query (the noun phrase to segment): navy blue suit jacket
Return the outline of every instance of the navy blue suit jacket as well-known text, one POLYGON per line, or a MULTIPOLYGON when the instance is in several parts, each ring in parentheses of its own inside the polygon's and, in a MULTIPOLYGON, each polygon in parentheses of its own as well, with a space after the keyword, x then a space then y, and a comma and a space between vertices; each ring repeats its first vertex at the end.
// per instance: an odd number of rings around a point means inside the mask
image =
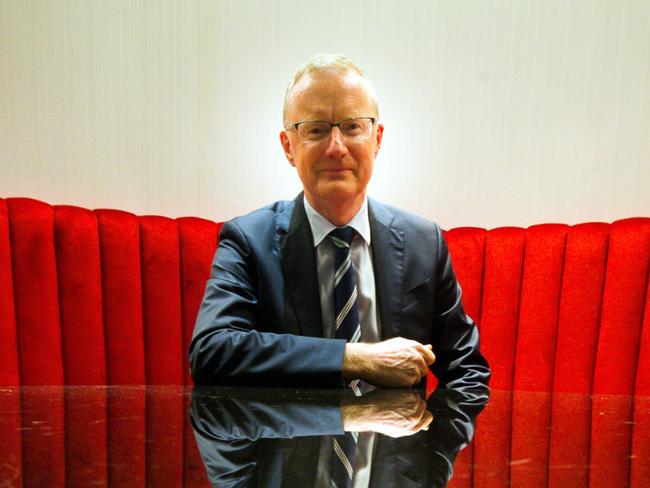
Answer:
MULTIPOLYGON (((305 212, 302 193, 293 201, 280 201, 224 224, 190 346, 190 368, 195 384, 305 386, 340 387, 345 341, 323 338, 315 251, 310 226, 305 212)), ((371 248, 382 340, 397 337, 409 338, 424 344, 432 344, 437 359, 431 368, 443 387, 480 387, 487 384, 490 372, 487 363, 479 351, 478 329, 463 310, 460 290, 440 228, 436 224, 406 212, 369 199, 369 217, 371 232, 371 248)))

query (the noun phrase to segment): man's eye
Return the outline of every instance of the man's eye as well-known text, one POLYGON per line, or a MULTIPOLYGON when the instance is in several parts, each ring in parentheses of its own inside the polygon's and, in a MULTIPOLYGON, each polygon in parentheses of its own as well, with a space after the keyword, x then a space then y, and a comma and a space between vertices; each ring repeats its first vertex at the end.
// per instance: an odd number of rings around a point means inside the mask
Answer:
POLYGON ((347 123, 341 127, 342 132, 352 135, 360 133, 362 130, 361 124, 357 123, 347 123))
POLYGON ((306 133, 307 136, 312 137, 317 137, 325 135, 328 133, 329 127, 322 125, 317 125, 315 126, 311 126, 305 127, 306 133))

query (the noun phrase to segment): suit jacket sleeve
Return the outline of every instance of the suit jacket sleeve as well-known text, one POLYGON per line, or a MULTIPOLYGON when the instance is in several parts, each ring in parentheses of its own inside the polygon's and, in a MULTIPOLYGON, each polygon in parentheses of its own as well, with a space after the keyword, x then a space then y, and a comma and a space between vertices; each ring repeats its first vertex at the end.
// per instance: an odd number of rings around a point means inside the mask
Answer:
POLYGON ((480 352, 479 347, 479 336, 477 327, 470 317, 464 311, 461 300, 461 289, 456 278, 446 243, 440 229, 436 224, 435 229, 437 235, 439 253, 435 273, 433 332, 434 352, 436 356, 436 360, 432 367, 432 371, 438 379, 442 387, 459 389, 466 388, 474 388, 483 389, 487 386, 490 375, 490 370, 487 362, 480 352))
MULTIPOLYGON (((260 305, 260 273, 269 274, 259 261, 275 259, 258 246, 252 246, 236 220, 224 223, 203 300, 199 310, 189 353, 191 374, 196 384, 290 386, 309 386, 336 387, 340 386, 345 341, 288 334, 279 326, 260 323, 271 313, 260 305)), ((262 231, 255 237, 255 244, 273 238, 262 231)), ((275 308, 283 308, 285 303, 276 303, 275 308)), ((280 275, 277 286, 283 286, 280 275)))

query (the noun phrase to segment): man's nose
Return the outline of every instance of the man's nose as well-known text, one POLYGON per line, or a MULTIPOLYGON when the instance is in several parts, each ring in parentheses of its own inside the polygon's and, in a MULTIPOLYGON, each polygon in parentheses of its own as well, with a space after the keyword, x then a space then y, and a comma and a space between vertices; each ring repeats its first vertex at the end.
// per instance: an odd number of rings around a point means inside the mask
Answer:
POLYGON ((339 127, 332 127, 331 131, 327 140, 327 146, 325 152, 325 156, 335 158, 341 158, 347 154, 347 147, 340 130, 339 127))

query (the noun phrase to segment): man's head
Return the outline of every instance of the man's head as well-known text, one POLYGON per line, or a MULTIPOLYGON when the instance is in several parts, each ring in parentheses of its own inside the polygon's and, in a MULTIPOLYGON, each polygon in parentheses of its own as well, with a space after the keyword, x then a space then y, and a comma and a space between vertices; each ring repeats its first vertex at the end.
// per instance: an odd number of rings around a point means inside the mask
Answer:
POLYGON ((297 170, 309 202, 321 213, 338 225, 350 213, 354 216, 365 198, 366 188, 372 174, 374 160, 379 150, 384 127, 378 123, 378 107, 373 88, 365 78, 361 69, 343 55, 315 55, 300 66, 286 90, 283 113, 284 129, 280 134, 281 142, 287 158, 297 170), (343 124, 329 128, 329 124, 337 124, 343 124), (323 121, 328 124, 312 124, 323 121))

